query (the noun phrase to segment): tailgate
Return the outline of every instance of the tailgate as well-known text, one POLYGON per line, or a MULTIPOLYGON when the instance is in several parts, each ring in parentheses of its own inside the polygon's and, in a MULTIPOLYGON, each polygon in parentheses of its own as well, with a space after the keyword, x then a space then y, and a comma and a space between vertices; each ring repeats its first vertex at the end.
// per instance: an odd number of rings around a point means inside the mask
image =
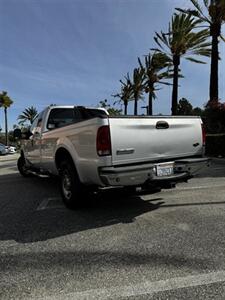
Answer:
POLYGON ((112 148, 112 159, 113 165, 135 163, 147 161, 154 161, 166 159, 175 159, 181 157, 188 157, 202 154, 202 131, 201 126, 202 120, 198 117, 115 117, 109 119, 112 148))

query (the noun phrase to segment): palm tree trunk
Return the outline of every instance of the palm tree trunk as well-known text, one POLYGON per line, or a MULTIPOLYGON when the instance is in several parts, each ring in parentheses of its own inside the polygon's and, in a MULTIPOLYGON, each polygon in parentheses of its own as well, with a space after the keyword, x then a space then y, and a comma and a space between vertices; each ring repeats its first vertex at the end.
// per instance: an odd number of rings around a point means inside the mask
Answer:
POLYGON ((152 90, 153 92, 153 87, 154 86, 150 87, 149 95, 148 104, 148 115, 152 115, 153 113, 153 97, 152 90))
POLYGON ((219 23, 215 23, 217 24, 211 24, 210 31, 210 32, 212 36, 212 46, 211 61, 210 80, 210 99, 208 100, 212 101, 213 100, 218 101, 218 63, 219 57, 218 46, 218 42, 219 44, 218 38, 220 34, 221 28, 221 24, 219 23))
POLYGON ((127 113, 128 101, 124 101, 124 115, 127 115, 127 113))
POLYGON ((174 55, 173 58, 174 71, 173 74, 173 82, 172 99, 172 104, 171 111, 172 115, 177 115, 177 111, 178 97, 178 76, 180 60, 180 56, 176 55, 174 55))
POLYGON ((136 94, 134 97, 134 115, 137 115, 138 111, 138 98, 136 94))
POLYGON ((8 144, 8 129, 7 114, 7 107, 4 107, 5 121, 5 143, 6 147, 8 144))

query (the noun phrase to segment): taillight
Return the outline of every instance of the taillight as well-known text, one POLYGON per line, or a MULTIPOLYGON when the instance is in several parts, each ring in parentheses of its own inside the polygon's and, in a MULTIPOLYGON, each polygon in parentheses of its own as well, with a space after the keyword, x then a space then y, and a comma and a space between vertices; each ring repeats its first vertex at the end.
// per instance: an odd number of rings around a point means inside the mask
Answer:
POLYGON ((204 147, 206 143, 206 132, 204 124, 201 124, 202 128, 202 141, 204 147))
POLYGON ((97 139, 96 143, 97 153, 99 156, 104 156, 111 155, 111 148, 110 131, 109 126, 103 126, 99 128, 97 134, 97 139))

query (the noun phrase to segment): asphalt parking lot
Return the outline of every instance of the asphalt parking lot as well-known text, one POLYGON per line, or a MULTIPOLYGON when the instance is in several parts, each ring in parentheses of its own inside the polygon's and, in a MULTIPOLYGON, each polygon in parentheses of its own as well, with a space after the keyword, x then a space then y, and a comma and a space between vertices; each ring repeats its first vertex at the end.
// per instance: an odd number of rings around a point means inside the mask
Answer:
POLYGON ((104 192, 93 200, 86 208, 78 211, 70 211, 62 205, 59 193, 58 180, 51 178, 22 178, 18 173, 16 167, 16 155, 0 157, 0 299, 144 299, 225 299, 225 159, 214 159, 211 166, 196 178, 178 185, 176 189, 166 190, 155 193, 139 193, 128 195, 121 191, 104 192))

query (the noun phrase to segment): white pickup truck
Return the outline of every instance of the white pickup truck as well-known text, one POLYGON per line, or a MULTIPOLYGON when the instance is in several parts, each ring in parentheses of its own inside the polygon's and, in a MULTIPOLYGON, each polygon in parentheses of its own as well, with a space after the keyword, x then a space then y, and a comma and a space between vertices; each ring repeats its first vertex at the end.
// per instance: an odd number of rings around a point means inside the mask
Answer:
POLYGON ((186 181, 197 173, 199 169, 208 164, 208 159, 204 157, 204 150, 205 136, 201 119, 197 117, 143 116, 126 116, 110 117, 105 109, 88 108, 76 106, 49 106, 37 116, 28 133, 22 133, 16 128, 15 136, 23 139, 20 157, 18 161, 18 169, 23 176, 28 176, 34 172, 45 174, 59 175, 61 179, 61 190, 63 201, 67 207, 74 208, 81 204, 88 190, 98 189, 102 187, 142 187, 149 188, 153 186, 164 187, 173 187, 177 182, 186 181))

